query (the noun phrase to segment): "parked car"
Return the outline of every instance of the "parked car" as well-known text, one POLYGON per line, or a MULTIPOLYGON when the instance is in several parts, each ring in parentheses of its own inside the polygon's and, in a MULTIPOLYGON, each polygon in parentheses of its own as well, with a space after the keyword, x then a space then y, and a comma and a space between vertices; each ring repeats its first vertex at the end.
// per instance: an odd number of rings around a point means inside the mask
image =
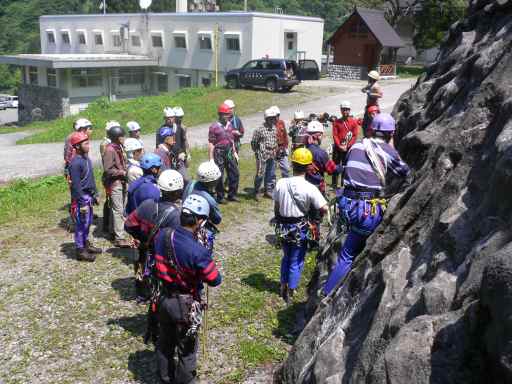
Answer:
POLYGON ((297 73, 298 78, 302 81, 305 80, 320 80, 320 71, 317 62, 314 60, 310 60, 306 59, 299 61, 299 67, 297 73))
POLYGON ((8 107, 9 101, 7 97, 1 96, 0 97, 0 110, 4 110, 8 107))
POLYGON ((264 59, 252 60, 247 63, 241 68, 228 71, 225 76, 227 87, 233 89, 243 87, 263 87, 272 93, 280 90, 289 91, 301 82, 297 76, 297 64, 295 61, 282 59, 268 59, 264 59))
POLYGON ((11 108, 18 108, 19 103, 18 100, 18 96, 9 96, 8 99, 8 107, 11 108))

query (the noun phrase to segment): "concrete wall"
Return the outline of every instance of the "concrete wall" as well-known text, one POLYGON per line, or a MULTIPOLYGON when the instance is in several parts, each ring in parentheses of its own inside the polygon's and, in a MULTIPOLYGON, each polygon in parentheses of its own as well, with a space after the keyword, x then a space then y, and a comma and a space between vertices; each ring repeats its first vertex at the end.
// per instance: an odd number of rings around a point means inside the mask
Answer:
POLYGON ((366 80, 367 78, 368 71, 366 66, 348 65, 338 65, 332 64, 328 66, 327 72, 330 79, 335 80, 366 80))
POLYGON ((41 120, 52 120, 60 117, 65 114, 65 108, 67 101, 67 93, 63 90, 51 87, 28 85, 21 85, 18 91, 19 100, 18 117, 21 125, 34 121, 41 120))

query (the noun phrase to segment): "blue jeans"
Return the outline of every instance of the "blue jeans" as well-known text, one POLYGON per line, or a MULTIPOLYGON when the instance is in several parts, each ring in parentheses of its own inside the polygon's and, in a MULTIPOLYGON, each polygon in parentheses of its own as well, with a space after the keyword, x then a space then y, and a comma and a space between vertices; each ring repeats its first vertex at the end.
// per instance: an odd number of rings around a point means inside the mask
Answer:
POLYGON ((350 271, 353 261, 363 250, 366 244, 367 239, 376 229, 382 220, 384 211, 380 205, 375 206, 375 211, 372 215, 371 205, 367 200, 351 199, 344 196, 341 196, 338 202, 341 214, 348 224, 349 230, 348 234, 338 255, 338 260, 336 265, 329 275, 324 287, 324 294, 328 295, 346 275, 350 271))
POLYGON ((75 214, 75 232, 74 236, 75 246, 78 249, 83 249, 87 247, 87 243, 89 234, 89 230, 92 223, 93 218, 93 214, 92 199, 89 195, 84 195, 84 197, 78 201, 75 214), (86 207, 87 211, 81 214, 80 208, 82 207, 86 207))
POLYGON ((307 227, 304 227, 300 235, 301 241, 293 243, 284 241, 283 246, 283 257, 281 263, 281 279, 280 277, 281 284, 288 284, 290 289, 296 289, 299 284, 304 265, 305 256, 307 251, 307 227))
POLYGON ((256 174, 254 183, 255 190, 257 194, 264 180, 265 191, 270 192, 273 190, 275 177, 275 159, 260 160, 257 156, 256 161, 256 174))

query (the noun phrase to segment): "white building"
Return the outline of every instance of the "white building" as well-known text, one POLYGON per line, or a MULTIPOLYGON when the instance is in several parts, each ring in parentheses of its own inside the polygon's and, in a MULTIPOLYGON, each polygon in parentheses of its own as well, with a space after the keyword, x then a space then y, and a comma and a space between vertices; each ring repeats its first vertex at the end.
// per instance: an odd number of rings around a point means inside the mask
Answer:
POLYGON ((251 60, 263 57, 313 59, 321 66, 323 30, 323 20, 318 18, 254 12, 219 12, 197 13, 178 12, 171 13, 105 14, 44 16, 40 17, 41 54, 25 54, 9 56, 0 56, 0 63, 23 66, 23 84, 20 90, 20 103, 30 110, 37 107, 42 110, 43 118, 52 118, 40 104, 44 102, 36 90, 41 90, 46 100, 50 94, 63 99, 63 107, 59 114, 69 114, 69 105, 86 103, 101 95, 114 99, 173 91, 182 87, 207 86, 215 83, 215 73, 218 73, 219 84, 223 84, 225 71, 241 66, 251 60))

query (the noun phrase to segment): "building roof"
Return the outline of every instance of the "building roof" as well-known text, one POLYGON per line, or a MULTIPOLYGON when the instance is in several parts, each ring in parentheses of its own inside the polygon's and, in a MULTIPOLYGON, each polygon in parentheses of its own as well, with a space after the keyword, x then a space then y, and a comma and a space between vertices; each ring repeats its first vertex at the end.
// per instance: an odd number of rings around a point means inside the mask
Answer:
POLYGON ((130 67, 153 66, 157 66, 159 62, 155 59, 147 56, 126 54, 91 54, 81 53, 79 54, 29 54, 7 55, 0 56, 0 63, 3 64, 35 66, 39 66, 51 68, 93 68, 116 67, 130 67))
POLYGON ((82 18, 98 18, 98 20, 102 18, 114 18, 139 17, 161 17, 184 18, 190 17, 197 18, 229 18, 250 17, 271 18, 275 18, 283 20, 294 20, 316 22, 324 22, 323 18, 297 15, 289 15, 277 13, 255 12, 231 11, 229 12, 185 12, 175 13, 177 12, 147 13, 118 13, 96 14, 84 14, 48 15, 40 16, 41 21, 48 19, 82 18))
POLYGON ((364 22, 370 31, 383 47, 401 48, 405 45, 397 33, 384 17, 384 11, 380 10, 362 8, 357 6, 352 14, 334 33, 328 40, 328 42, 334 39, 337 34, 343 27, 354 15, 358 15, 364 22))

